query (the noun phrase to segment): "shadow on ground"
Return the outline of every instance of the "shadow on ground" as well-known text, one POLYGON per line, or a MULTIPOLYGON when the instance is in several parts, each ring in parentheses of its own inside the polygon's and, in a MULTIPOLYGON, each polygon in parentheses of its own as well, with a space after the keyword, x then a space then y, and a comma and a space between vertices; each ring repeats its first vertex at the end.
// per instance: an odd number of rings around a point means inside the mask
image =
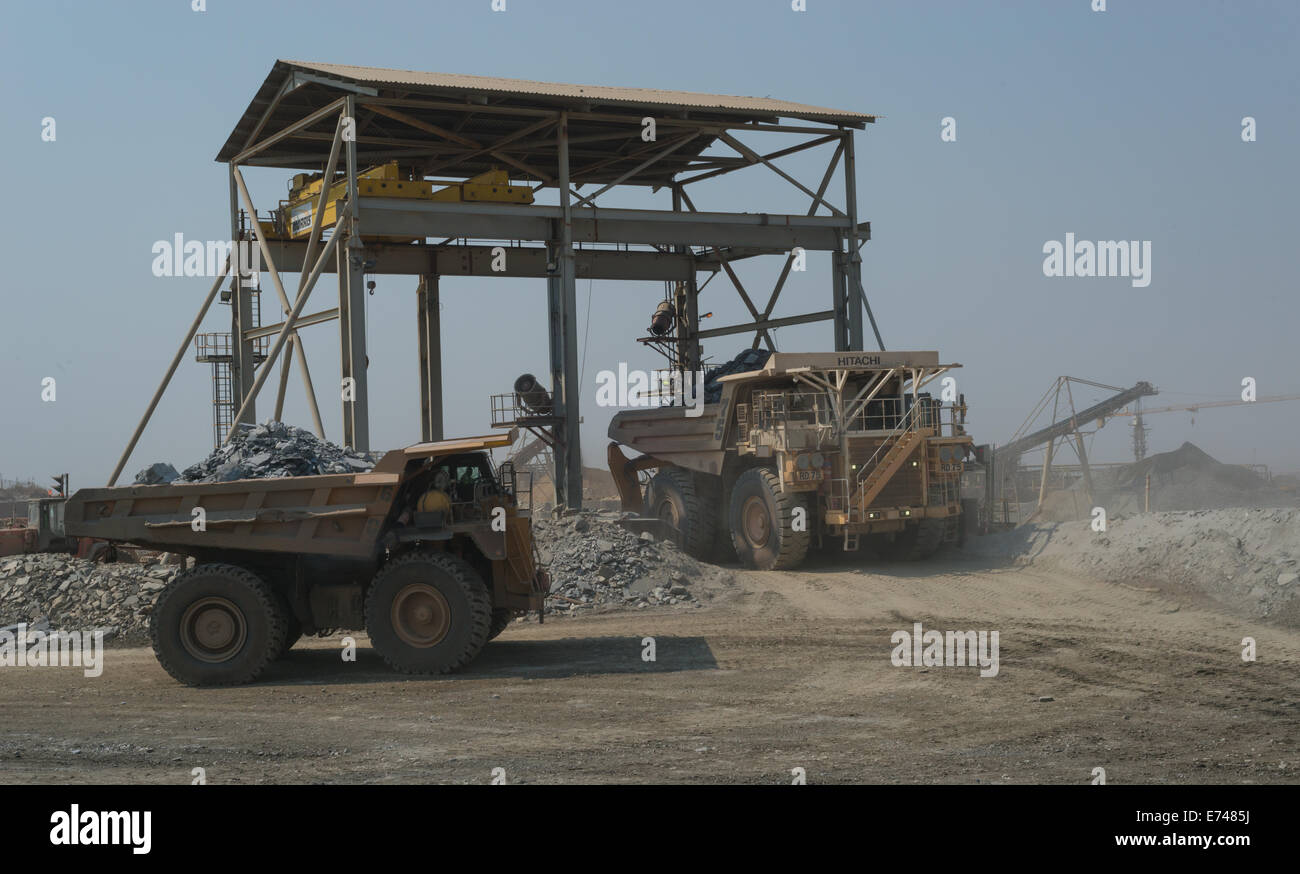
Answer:
POLYGON ((355 662, 342 662, 340 650, 316 648, 293 649, 288 656, 272 665, 254 685, 337 685, 402 682, 436 683, 479 678, 555 678, 643 673, 671 673, 719 668, 707 640, 701 637, 661 636, 654 637, 655 661, 644 661, 642 637, 597 637, 550 640, 509 640, 509 631, 487 645, 475 660, 463 670, 449 675, 407 675, 392 671, 374 650, 358 644, 355 662))

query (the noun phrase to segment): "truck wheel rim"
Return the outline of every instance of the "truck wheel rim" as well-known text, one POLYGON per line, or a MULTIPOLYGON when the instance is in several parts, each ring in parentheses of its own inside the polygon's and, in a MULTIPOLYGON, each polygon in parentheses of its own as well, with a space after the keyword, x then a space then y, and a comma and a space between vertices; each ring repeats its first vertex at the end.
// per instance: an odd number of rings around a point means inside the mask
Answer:
POLYGON ((201 599, 190 605, 182 617, 180 625, 182 643, 187 652, 196 659, 208 663, 224 662, 241 650, 247 637, 247 624, 241 610, 232 602, 225 598, 210 597, 201 599))
POLYGON ((760 497, 751 497, 746 500, 743 509, 742 522, 746 538, 753 547, 760 548, 766 545, 770 536, 771 528, 767 507, 760 497))
POLYGON ((451 624, 451 610, 445 598, 432 584, 416 583, 405 587, 397 593, 392 602, 391 617, 393 628, 400 639, 408 645, 425 648, 438 644, 446 636, 451 624))

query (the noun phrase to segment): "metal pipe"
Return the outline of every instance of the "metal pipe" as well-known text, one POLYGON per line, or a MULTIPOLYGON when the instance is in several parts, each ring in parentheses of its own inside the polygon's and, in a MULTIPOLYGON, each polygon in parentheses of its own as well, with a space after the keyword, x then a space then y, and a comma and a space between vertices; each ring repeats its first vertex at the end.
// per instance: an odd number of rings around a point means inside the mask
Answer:
MULTIPOLYGON (((282 421, 284 401, 286 397, 288 378, 290 370, 291 355, 286 355, 281 367, 273 416, 276 421, 282 421)), ((289 346, 295 350, 297 346, 292 336, 289 341, 289 346)))
MULTIPOLYGON (((315 254, 315 249, 323 232, 322 223, 334 172, 340 149, 346 114, 341 113, 336 125, 336 129, 330 152, 322 174, 322 186, 317 198, 312 227, 303 258, 303 265, 311 263, 315 254)), ((299 292, 301 292, 305 279, 305 274, 300 275, 299 292)))

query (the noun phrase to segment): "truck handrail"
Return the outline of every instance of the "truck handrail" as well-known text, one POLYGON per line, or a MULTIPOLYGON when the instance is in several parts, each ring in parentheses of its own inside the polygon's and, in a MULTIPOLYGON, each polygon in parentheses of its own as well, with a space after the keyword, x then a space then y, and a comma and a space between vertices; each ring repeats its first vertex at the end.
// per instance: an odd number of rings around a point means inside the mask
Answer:
POLYGON ((860 468, 856 480, 860 491, 862 481, 875 466, 879 457, 900 438, 904 432, 916 430, 917 412, 923 405, 917 401, 906 412, 898 425, 888 433, 872 455, 860 468))

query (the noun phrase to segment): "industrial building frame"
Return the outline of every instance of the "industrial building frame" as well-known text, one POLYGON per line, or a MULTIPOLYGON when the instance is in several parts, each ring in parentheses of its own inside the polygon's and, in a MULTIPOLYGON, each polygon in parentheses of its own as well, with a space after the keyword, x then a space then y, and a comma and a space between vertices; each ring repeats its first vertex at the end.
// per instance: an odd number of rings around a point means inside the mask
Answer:
POLYGON ((701 339, 753 332, 753 345, 774 348, 770 330, 789 325, 831 320, 835 350, 863 350, 864 310, 879 348, 885 349, 862 284, 861 249, 870 237, 870 223, 859 221, 854 134, 878 117, 770 99, 548 83, 278 60, 216 158, 229 167, 231 240, 256 244, 285 317, 278 324, 254 325, 252 295, 260 292, 228 264, 209 291, 108 483, 114 484, 224 281, 231 280, 233 425, 256 422, 256 399, 283 353, 274 414, 281 418, 291 361, 297 366, 318 435, 325 435, 300 329, 328 321, 339 321, 344 446, 370 449, 364 297, 367 274, 416 275, 422 441, 443 438, 439 276, 481 276, 546 278, 551 378, 557 420, 554 426, 556 503, 575 509, 582 504, 576 279, 651 280, 673 283, 678 320, 676 359, 684 370, 701 368, 701 339), (419 178, 442 175, 460 179, 507 165, 512 179, 526 179, 535 192, 556 189, 558 206, 358 196, 358 176, 365 167, 392 161, 416 169, 419 178), (323 240, 321 221, 331 184, 322 184, 309 240, 270 237, 258 216, 240 168, 254 166, 307 170, 347 181, 333 233, 323 240), (761 165, 811 198, 806 214, 701 212, 688 192, 692 184, 761 165), (778 318, 772 315, 794 264, 807 252, 830 253, 832 283, 829 309, 778 318), (753 321, 701 331, 698 294, 719 272, 725 273, 753 321), (784 265, 761 310, 736 273, 734 263, 763 255, 784 255, 784 265), (596 200, 623 185, 671 193, 671 210, 604 208, 596 200), (810 187, 773 163, 780 158, 824 145, 832 150, 818 185, 810 187), (338 305, 304 315, 305 306, 321 274, 338 274, 338 305), (798 134, 804 141, 764 154, 740 139, 751 133, 798 134), (827 195, 838 170, 844 187, 842 208, 827 195), (300 275, 292 300, 281 277, 286 272, 300 275), (263 364, 257 343, 275 337, 263 364), (735 155, 702 154, 717 142, 735 155), (415 238, 415 243, 376 242, 384 237, 415 238))

